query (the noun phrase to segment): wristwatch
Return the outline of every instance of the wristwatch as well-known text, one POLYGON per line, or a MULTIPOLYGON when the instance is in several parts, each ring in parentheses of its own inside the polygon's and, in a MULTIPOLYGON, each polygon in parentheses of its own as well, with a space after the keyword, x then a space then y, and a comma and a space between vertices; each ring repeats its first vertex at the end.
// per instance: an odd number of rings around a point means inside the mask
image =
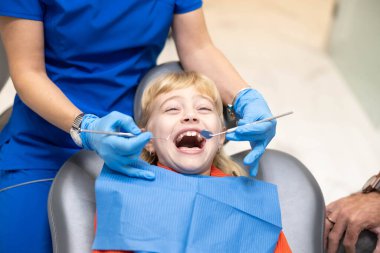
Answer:
POLYGON ((363 194, 364 193, 367 193, 375 191, 380 192, 380 171, 378 174, 373 176, 369 179, 368 180, 364 185, 362 189, 363 194))
POLYGON ((83 147, 82 138, 81 140, 80 133, 80 127, 83 119, 84 113, 81 113, 75 118, 71 128, 70 130, 70 134, 73 140, 77 146, 82 147, 83 147))
POLYGON ((232 101, 231 104, 227 104, 227 111, 229 118, 229 119, 233 120, 237 119, 236 118, 234 107, 235 102, 240 93, 246 90, 252 89, 251 87, 248 87, 244 88, 238 91, 235 96, 234 96, 232 101))

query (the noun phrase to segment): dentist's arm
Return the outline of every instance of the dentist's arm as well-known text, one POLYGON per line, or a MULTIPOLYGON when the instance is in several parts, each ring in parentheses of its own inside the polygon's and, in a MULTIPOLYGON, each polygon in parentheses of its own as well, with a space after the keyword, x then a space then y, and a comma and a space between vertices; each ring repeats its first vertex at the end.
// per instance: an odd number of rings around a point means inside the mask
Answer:
MULTIPOLYGON (((7 54, 10 74, 16 90, 21 100, 33 111, 52 124, 64 131, 69 132, 76 117, 82 113, 51 80, 46 73, 44 51, 44 35, 42 22, 6 17, 0 17, 0 32, 7 54)), ((129 165, 133 164, 137 161, 142 148, 150 140, 150 133, 144 133, 135 138, 127 139, 122 137, 114 136, 87 134, 83 133, 80 136, 85 148, 96 151, 110 168, 123 173, 129 176, 150 179, 154 179, 154 174, 148 171, 137 169, 132 169, 129 165)), ((132 118, 126 115, 114 112, 102 118, 92 115, 85 114, 81 127, 87 129, 102 131, 114 131, 118 130, 131 132, 135 134, 140 134, 141 130, 136 126, 132 118)))
POLYGON ((0 17, 0 34, 7 54, 10 73, 14 86, 21 100, 32 110, 52 124, 68 133, 75 118, 81 111, 74 105, 70 101, 63 93, 48 77, 45 69, 44 50, 44 41, 43 22, 6 17, 0 17))
MULTIPOLYGON (((264 99, 256 90, 250 89, 246 81, 242 78, 231 64, 226 58, 215 46, 212 42, 207 30, 202 9, 197 10, 189 13, 175 15, 173 23, 173 32, 178 54, 182 64, 185 69, 199 72, 211 78, 216 84, 223 100, 224 104, 233 104, 234 111, 239 120, 238 125, 242 125, 272 116, 272 115, 264 99)), ((276 121, 272 121, 239 128, 233 133, 226 134, 227 139, 241 141, 250 141, 253 150, 245 157, 244 163, 250 167, 250 173, 253 177, 257 174, 258 162, 266 147, 275 134, 276 125, 276 121)))

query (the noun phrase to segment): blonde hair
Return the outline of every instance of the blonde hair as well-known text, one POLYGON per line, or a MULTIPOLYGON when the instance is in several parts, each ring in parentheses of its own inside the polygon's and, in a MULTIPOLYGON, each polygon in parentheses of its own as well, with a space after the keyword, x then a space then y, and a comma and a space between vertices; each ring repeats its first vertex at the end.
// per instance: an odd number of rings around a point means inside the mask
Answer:
MULTIPOLYGON (((213 81, 206 77, 195 72, 178 72, 161 75, 151 82, 153 82, 143 93, 141 101, 141 115, 138 120, 138 124, 141 128, 145 128, 151 115, 153 109, 155 98, 160 95, 176 90, 192 87, 200 93, 210 97, 215 106, 221 121, 222 125, 224 125, 223 114, 223 107, 220 95, 213 81)), ((244 170, 227 155, 225 153, 222 147, 214 157, 213 165, 228 174, 232 174, 238 176, 247 175, 246 171, 244 170)), ((155 154, 151 154, 144 148, 141 156, 142 159, 152 164, 156 164, 158 160, 157 156, 155 154)))

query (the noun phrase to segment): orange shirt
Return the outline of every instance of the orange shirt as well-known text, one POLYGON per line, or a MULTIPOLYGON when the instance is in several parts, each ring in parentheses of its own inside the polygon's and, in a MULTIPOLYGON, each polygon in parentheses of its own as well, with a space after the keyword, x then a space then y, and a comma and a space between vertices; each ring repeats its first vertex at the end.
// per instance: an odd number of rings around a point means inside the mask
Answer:
MULTIPOLYGON (((292 253, 285 236, 281 230, 277 243, 276 248, 274 253, 292 253)), ((210 176, 217 177, 223 177, 230 176, 219 169, 213 166, 211 168, 210 176)), ((131 251, 109 250, 93 250, 93 252, 91 253, 134 253, 131 251)), ((156 165, 158 166, 172 171, 176 172, 170 168, 165 166, 161 164, 156 165)), ((96 216, 95 218, 95 231, 96 229, 96 216)))

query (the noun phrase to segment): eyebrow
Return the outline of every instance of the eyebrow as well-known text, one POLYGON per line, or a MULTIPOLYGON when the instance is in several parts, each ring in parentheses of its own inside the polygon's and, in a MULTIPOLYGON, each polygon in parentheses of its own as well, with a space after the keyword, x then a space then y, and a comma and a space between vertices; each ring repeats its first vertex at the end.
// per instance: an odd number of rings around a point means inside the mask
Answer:
POLYGON ((171 97, 170 97, 166 99, 161 103, 159 108, 161 109, 165 103, 171 100, 179 98, 177 99, 181 99, 183 97, 181 96, 173 96, 171 97))
MULTIPOLYGON (((173 96, 166 99, 162 102, 159 108, 163 108, 162 107, 167 101, 175 99, 182 99, 185 97, 177 95, 175 96, 173 96)), ((193 98, 198 98, 205 99, 212 103, 214 105, 215 105, 214 101, 210 100, 212 99, 207 96, 201 95, 196 95, 192 98, 195 99, 193 98)))

